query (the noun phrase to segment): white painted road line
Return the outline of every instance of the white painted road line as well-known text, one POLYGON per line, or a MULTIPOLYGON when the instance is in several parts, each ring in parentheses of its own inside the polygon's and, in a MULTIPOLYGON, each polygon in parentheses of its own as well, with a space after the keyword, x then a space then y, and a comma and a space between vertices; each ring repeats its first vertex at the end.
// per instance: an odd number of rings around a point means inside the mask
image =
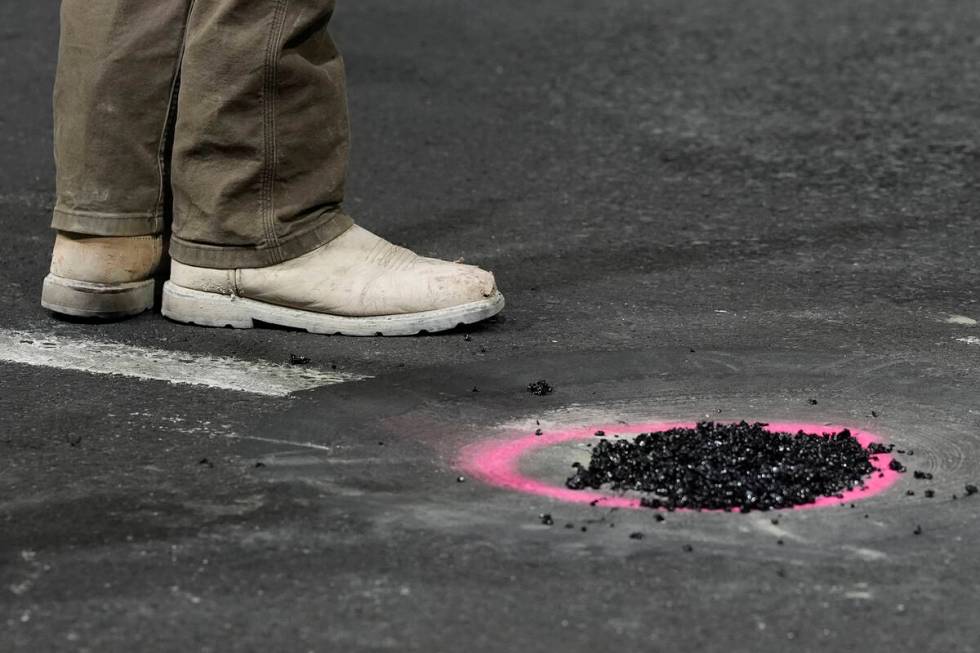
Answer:
POLYGON ((110 375, 149 379, 271 396, 282 397, 298 391, 370 378, 361 375, 320 370, 313 367, 292 366, 194 354, 83 339, 69 338, 47 334, 0 329, 0 361, 110 375))

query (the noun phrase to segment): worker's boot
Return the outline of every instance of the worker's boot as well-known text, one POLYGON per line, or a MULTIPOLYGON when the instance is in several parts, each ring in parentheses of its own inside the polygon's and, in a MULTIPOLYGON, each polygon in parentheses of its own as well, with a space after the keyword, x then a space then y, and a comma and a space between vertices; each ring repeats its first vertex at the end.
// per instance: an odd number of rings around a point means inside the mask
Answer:
POLYGON ((49 275, 44 279, 41 302, 44 307, 56 313, 84 318, 115 319, 138 314, 154 306, 154 275, 160 266, 163 258, 164 244, 161 236, 112 237, 94 236, 58 231, 56 237, 49 275))
POLYGON ((482 320, 498 313, 504 307, 504 298, 497 289, 493 275, 477 267, 421 257, 408 250, 392 244, 355 225, 330 242, 303 256, 275 265, 259 268, 217 269, 186 266, 173 260, 170 280, 163 288, 163 314, 173 320, 207 326, 253 327, 255 321, 307 330, 314 333, 356 335, 404 335, 440 331, 482 320))

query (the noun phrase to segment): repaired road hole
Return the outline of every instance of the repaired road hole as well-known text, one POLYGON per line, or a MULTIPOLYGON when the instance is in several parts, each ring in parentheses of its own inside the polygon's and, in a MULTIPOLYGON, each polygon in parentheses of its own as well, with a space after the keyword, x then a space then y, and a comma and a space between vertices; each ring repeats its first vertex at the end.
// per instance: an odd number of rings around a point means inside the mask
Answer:
MULTIPOLYGON (((733 491, 726 505, 722 491, 700 495, 706 502, 676 500, 677 490, 683 491, 682 484, 672 489, 660 487, 676 499, 665 501, 660 496, 597 490, 584 481, 580 490, 566 486, 567 468, 563 469, 561 479, 545 480, 522 470, 522 464, 529 456, 547 449, 587 441, 597 446, 618 435, 624 436, 622 444, 632 443, 633 435, 670 432, 697 433, 697 423, 657 422, 632 425, 619 424, 578 428, 536 435, 532 433, 509 439, 478 443, 463 449, 459 463, 470 475, 494 486, 567 502, 625 508, 651 508, 687 510, 733 510, 746 505, 745 496, 733 491), (596 437, 597 431, 608 435, 596 437)), ((746 424, 739 437, 737 426, 716 425, 720 428, 731 428, 742 446, 748 437, 754 444, 744 450, 757 452, 766 445, 758 436, 770 437, 777 447, 788 438, 813 437, 830 450, 847 449, 848 455, 835 457, 838 464, 848 458, 859 462, 863 458, 869 466, 861 466, 858 476, 838 474, 837 481, 844 481, 831 495, 795 490, 791 501, 768 494, 768 507, 802 509, 838 505, 867 498, 886 490, 898 480, 900 472, 891 465, 894 460, 875 435, 859 430, 849 430, 847 435, 837 435, 847 430, 842 427, 795 423, 770 423, 757 432, 751 432, 752 426, 746 424)), ((732 455, 731 464, 753 464, 757 470, 766 459, 740 462, 732 455)), ((765 509, 766 502, 755 499, 747 504, 749 508, 765 509)), ((825 480, 818 485, 825 492, 829 486, 825 480)), ((800 451, 814 453, 804 445, 800 451)), ((573 479, 579 476, 583 468, 579 467, 573 479)), ((784 477, 782 487, 789 487, 784 477)))
POLYGON ((800 432, 794 433, 775 432, 762 423, 749 424, 744 421, 736 424, 699 423, 693 428, 678 428, 641 434, 633 438, 608 438, 602 430, 595 433, 599 437, 587 466, 574 462, 575 473, 566 481, 566 487, 575 490, 585 489, 641 492, 641 504, 651 508, 741 511, 782 509, 812 503, 821 496, 832 496, 840 499, 843 492, 864 486, 867 478, 883 470, 876 467, 877 453, 866 448, 846 429, 830 435, 800 432))

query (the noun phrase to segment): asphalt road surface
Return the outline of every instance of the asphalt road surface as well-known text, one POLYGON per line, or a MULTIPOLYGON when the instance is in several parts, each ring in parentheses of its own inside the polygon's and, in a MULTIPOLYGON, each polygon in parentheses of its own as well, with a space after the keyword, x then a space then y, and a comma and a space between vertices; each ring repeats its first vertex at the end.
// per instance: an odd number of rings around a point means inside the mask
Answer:
MULTIPOLYGON (((971 0, 743 0, 537 0, 341 0, 334 29, 349 64, 355 143, 349 209, 362 224, 425 254, 481 264, 495 271, 509 308, 487 324, 438 336, 395 339, 324 337, 278 329, 214 330, 172 324, 155 313, 115 325, 58 321, 38 306, 52 238, 47 226, 53 194, 49 105, 58 31, 55 0, 7 1, 0 10, 0 435, 0 650, 541 651, 979 651, 980 496, 963 497, 964 484, 980 481, 980 365, 978 215, 980 208, 980 11, 971 0), (705 419, 844 425, 915 452, 903 462, 935 477, 929 482, 904 475, 894 487, 854 504, 768 514, 670 513, 659 523, 651 511, 578 504, 487 481, 468 466, 482 441, 516 441, 534 431, 705 419), (248 388, 192 378, 219 364, 236 371, 248 388), (316 387, 269 393, 269 370, 316 387), (155 378, 144 364, 110 376, 141 355, 163 366, 155 378), (540 378, 556 389, 542 398, 524 390, 540 378), (165 380, 187 371, 189 383, 165 380)), ((518 470, 540 485, 560 487, 580 446, 539 449, 518 470)))

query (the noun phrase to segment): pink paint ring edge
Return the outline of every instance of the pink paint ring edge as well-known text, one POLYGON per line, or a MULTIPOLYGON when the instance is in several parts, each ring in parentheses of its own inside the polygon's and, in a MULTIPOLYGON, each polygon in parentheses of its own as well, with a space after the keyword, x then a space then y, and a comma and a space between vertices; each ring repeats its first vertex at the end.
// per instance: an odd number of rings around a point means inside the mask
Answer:
MULTIPOLYGON (((652 423, 599 425, 548 432, 540 436, 532 434, 520 434, 516 437, 479 442, 462 448, 457 466, 471 476, 493 486, 569 503, 598 505, 617 508, 646 509, 637 498, 610 495, 588 490, 575 490, 549 484, 525 475, 519 469, 520 460, 531 451, 569 441, 597 439, 594 432, 604 430, 610 438, 615 434, 632 434, 667 430, 673 428, 690 428, 695 425, 690 422, 650 422, 652 423)), ((900 477, 900 473, 888 467, 893 457, 888 454, 878 454, 874 462, 878 470, 865 480, 865 484, 842 493, 842 497, 830 496, 820 497, 813 503, 796 506, 790 509, 803 510, 844 504, 866 499, 883 492, 895 484, 900 477)), ((789 422, 769 422, 767 429, 774 432, 827 434, 840 432, 848 427, 789 422)), ((848 428, 863 448, 882 441, 879 437, 863 430, 848 428)))

